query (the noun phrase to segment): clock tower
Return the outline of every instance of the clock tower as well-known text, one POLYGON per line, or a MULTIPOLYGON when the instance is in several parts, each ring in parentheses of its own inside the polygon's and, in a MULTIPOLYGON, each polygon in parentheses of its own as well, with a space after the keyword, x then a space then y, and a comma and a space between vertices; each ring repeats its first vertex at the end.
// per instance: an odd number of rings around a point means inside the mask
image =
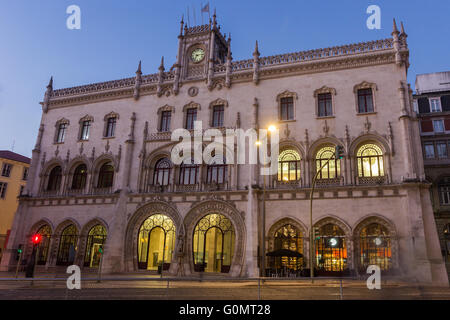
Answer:
POLYGON ((230 47, 230 38, 227 40, 225 35, 221 34, 220 30, 220 26, 217 25, 216 14, 214 13, 212 22, 210 18, 209 24, 199 26, 189 27, 181 21, 180 33, 178 37, 179 41, 176 70, 176 80, 182 81, 199 80, 205 80, 210 88, 212 84, 212 78, 214 74, 214 66, 217 65, 225 64, 230 47))

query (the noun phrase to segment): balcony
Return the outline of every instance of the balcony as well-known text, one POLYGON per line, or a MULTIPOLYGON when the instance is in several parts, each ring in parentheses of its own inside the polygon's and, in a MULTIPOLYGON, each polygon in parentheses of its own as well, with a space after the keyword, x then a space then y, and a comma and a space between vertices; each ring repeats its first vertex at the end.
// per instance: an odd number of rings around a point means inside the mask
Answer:
POLYGON ((385 176, 382 176, 378 177, 357 177, 357 184, 360 185, 380 185, 386 183, 387 180, 385 176))

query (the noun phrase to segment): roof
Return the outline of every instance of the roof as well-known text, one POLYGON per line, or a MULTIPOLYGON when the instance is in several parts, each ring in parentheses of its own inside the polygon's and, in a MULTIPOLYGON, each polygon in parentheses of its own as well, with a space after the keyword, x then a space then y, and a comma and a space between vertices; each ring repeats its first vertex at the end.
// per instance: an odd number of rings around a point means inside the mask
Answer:
POLYGON ((416 76, 415 88, 417 93, 420 94, 426 93, 437 92, 450 91, 450 70, 445 72, 440 72, 424 74, 420 74, 416 76))
POLYGON ((30 164, 31 160, 30 158, 26 157, 16 153, 6 150, 0 150, 0 158, 2 158, 23 163, 30 164))

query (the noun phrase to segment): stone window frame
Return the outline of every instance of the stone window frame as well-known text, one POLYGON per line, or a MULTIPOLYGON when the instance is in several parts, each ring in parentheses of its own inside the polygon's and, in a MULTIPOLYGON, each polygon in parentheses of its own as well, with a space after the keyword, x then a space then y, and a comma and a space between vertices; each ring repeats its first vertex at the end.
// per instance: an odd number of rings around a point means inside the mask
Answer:
POLYGON ((184 129, 191 130, 186 128, 187 114, 187 110, 192 109, 197 109, 197 117, 196 121, 199 121, 199 112, 201 109, 201 105, 192 101, 183 106, 183 122, 182 126, 184 129))
POLYGON ((225 123, 225 109, 227 109, 229 105, 228 101, 224 99, 218 98, 210 103, 209 106, 209 110, 210 114, 209 119, 209 124, 211 128, 223 128, 225 123), (224 117, 222 126, 215 126, 213 125, 214 119, 213 120, 214 114, 214 107, 217 106, 222 106, 223 104, 224 110, 224 117))
POLYGON ((296 109, 297 105, 296 101, 298 100, 298 94, 295 92, 287 90, 284 90, 286 91, 280 93, 276 96, 276 100, 278 105, 278 121, 281 122, 287 122, 296 121, 296 109), (281 99, 284 98, 288 98, 290 97, 294 98, 293 99, 293 119, 283 120, 281 118, 281 99))
POLYGON ((355 85, 353 89, 355 100, 355 110, 357 115, 364 115, 373 114, 377 113, 377 103, 376 92, 378 91, 378 87, 376 83, 366 82, 368 81, 364 81, 360 83, 355 85), (373 111, 369 112, 359 112, 359 105, 358 90, 362 90, 360 89, 371 89, 372 91, 372 95, 373 111))
POLYGON ((119 118, 119 114, 113 111, 105 115, 104 120, 103 138, 108 139, 114 138, 116 137, 117 121, 119 118), (115 118, 116 120, 115 128, 114 131, 114 135, 110 136, 107 136, 108 126, 108 122, 110 118, 115 118))
POLYGON ((172 131, 173 119, 172 114, 176 113, 175 112, 175 107, 167 104, 158 109, 157 112, 157 131, 160 132, 170 132, 172 131), (171 119, 170 126, 168 131, 161 131, 162 127, 161 128, 162 114, 166 111, 170 111, 171 113, 171 119))
POLYGON ((336 105, 335 101, 335 97, 337 94, 337 92, 335 88, 327 87, 328 86, 324 86, 314 91, 315 105, 315 113, 317 118, 322 119, 331 118, 335 118, 336 113, 336 109, 335 105, 336 105), (331 115, 324 116, 320 116, 319 113, 319 100, 318 98, 319 94, 331 94, 332 101, 332 105, 331 107, 332 111, 331 115))
POLYGON ((53 140, 54 144, 63 144, 67 135, 68 128, 70 124, 70 122, 69 120, 65 118, 62 118, 55 123, 55 131, 54 138, 53 140), (66 131, 65 133, 64 140, 60 142, 58 142, 59 131, 60 127, 63 123, 64 124, 66 125, 66 131))
POLYGON ((79 120, 79 124, 78 141, 80 142, 89 141, 89 140, 91 136, 92 125, 94 122, 94 118, 90 115, 86 115, 79 120), (91 123, 89 131, 89 135, 88 139, 84 140, 82 138, 83 125, 84 121, 90 121, 91 123))

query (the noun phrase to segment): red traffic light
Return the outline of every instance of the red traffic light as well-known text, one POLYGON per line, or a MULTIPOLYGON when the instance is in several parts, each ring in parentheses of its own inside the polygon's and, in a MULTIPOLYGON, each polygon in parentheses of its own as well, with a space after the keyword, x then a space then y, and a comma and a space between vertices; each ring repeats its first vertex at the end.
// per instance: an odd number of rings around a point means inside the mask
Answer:
POLYGON ((41 242, 42 238, 40 234, 35 234, 32 238, 32 242, 35 244, 39 244, 41 242))

